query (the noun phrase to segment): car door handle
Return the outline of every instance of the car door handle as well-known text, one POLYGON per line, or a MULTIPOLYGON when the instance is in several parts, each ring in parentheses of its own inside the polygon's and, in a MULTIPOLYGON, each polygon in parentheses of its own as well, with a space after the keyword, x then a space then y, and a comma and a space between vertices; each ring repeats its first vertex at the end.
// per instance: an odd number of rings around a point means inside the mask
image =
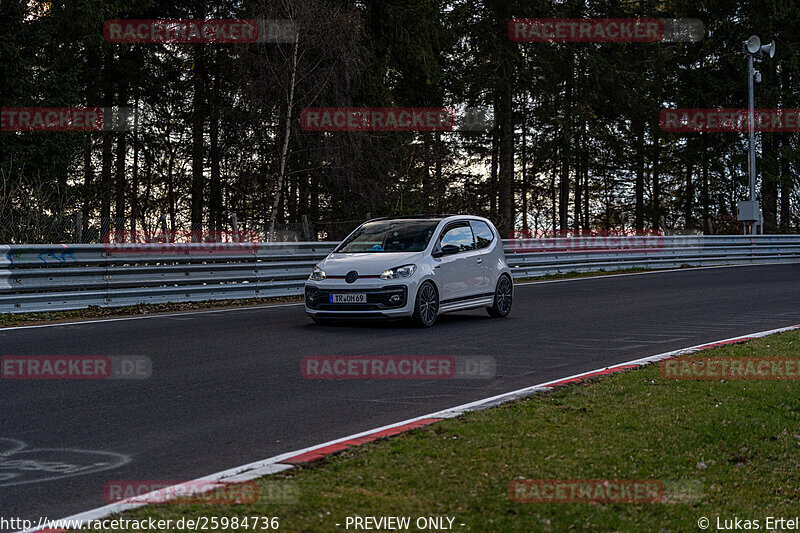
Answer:
POLYGON ((480 258, 478 258, 476 259, 477 263, 482 263, 482 259, 480 258))

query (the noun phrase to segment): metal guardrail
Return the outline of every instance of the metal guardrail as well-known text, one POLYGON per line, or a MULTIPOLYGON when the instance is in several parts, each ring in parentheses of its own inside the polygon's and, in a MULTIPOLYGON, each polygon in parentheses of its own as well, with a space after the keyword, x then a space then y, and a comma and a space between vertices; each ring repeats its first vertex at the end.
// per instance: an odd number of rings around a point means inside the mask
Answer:
MULTIPOLYGON (((79 309, 91 306, 114 307, 153 303, 276 297, 301 295, 304 281, 313 265, 328 254, 335 244, 330 242, 225 244, 218 248, 204 244, 102 245, 0 245, 0 313, 13 313, 79 309)), ((575 271, 580 272, 634 268, 671 268, 683 266, 800 262, 800 235, 764 235, 760 236, 674 236, 566 237, 504 241, 506 257, 515 279, 575 271)))
POLYGON ((640 236, 555 238, 506 241, 506 258, 513 271, 515 279, 559 273, 640 268, 654 269, 673 268, 684 266, 710 266, 740 264, 800 262, 800 235, 759 235, 755 236, 640 236))

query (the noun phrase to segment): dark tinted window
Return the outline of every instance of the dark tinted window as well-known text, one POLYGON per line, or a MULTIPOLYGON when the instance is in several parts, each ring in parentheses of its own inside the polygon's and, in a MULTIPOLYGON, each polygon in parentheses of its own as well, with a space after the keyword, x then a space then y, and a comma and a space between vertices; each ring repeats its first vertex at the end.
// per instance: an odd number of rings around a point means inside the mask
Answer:
POLYGON ((485 222, 479 221, 470 221, 471 226, 477 243, 477 248, 480 249, 488 247, 494 239, 494 235, 491 229, 485 222))
POLYGON ((337 251, 342 253, 365 252, 377 253, 386 252, 396 252, 421 251, 425 249, 439 223, 439 220, 420 219, 422 220, 384 220, 365 223, 343 242, 337 251))
POLYGON ((442 247, 446 245, 453 245, 458 247, 462 251, 472 250, 475 249, 475 245, 472 232, 468 225, 464 224, 448 228, 442 236, 441 241, 442 247))

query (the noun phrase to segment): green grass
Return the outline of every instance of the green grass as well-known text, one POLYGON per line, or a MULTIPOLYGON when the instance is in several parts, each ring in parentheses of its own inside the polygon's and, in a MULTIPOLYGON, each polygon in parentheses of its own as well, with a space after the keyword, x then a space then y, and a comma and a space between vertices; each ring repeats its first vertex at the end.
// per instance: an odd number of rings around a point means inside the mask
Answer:
MULTIPOLYGON (((717 518, 759 519, 763 530, 766 515, 794 517, 800 508, 800 383, 793 381, 668 381, 661 378, 658 364, 573 385, 499 407, 448 420, 392 438, 353 448, 310 465, 258 480, 264 490, 274 490, 285 483, 297 497, 295 504, 261 502, 241 505, 159 505, 124 514, 127 519, 262 515, 279 517, 282 531, 343 531, 346 516, 455 516, 456 531, 697 531, 697 520, 704 515, 714 524, 717 518), (509 483, 516 478, 543 479, 652 479, 665 483, 666 502, 645 504, 515 503, 508 498, 509 483)), ((800 357, 800 332, 794 331, 703 352, 703 356, 767 356, 800 357)))
POLYGON ((235 300, 213 300, 193 302, 146 304, 113 308, 94 306, 85 309, 65 311, 18 313, 0 313, 0 328, 6 327, 30 325, 113 317, 151 314, 221 308, 234 308, 303 301, 303 296, 258 298, 235 300))

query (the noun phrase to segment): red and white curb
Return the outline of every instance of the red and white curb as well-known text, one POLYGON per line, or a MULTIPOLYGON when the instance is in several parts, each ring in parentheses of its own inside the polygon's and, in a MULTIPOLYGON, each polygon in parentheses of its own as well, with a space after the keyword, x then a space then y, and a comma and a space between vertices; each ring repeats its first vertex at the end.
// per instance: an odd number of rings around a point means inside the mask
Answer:
MULTIPOLYGON (((467 412, 486 409, 526 397, 564 385, 581 382, 594 377, 636 368, 660 361, 726 345, 740 343, 778 333, 800 329, 800 324, 721 340, 663 353, 566 377, 505 393, 366 431, 244 465, 193 480, 173 487, 184 486, 195 489, 198 482, 212 482, 202 486, 211 490, 231 483, 248 481, 290 469, 296 464, 310 462, 358 445, 402 433, 409 430, 429 425, 444 419, 457 417, 467 412)), ((159 501, 163 501, 165 488, 148 494, 136 496, 137 502, 122 501, 70 516, 59 521, 98 520, 114 514, 147 506, 148 496, 158 493, 159 501)), ((39 528, 33 528, 20 533, 36 532, 39 528)), ((182 494, 177 490, 173 490, 171 494, 182 494)))

